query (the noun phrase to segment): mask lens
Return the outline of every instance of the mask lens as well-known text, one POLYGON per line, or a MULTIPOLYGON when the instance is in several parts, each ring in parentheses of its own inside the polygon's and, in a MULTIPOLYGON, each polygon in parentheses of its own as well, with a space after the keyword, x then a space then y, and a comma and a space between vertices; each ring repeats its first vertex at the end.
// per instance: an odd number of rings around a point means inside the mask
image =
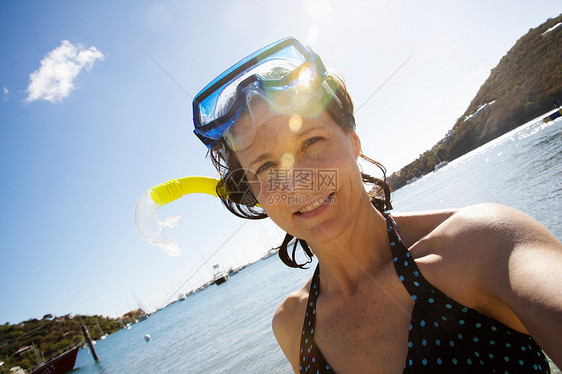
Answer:
POLYGON ((288 126, 290 117, 297 115, 301 117, 315 118, 319 116, 329 99, 329 95, 325 95, 320 82, 312 80, 307 76, 305 81, 291 81, 277 86, 269 85, 265 87, 256 83, 239 93, 245 97, 243 107, 236 119, 224 132, 222 136, 231 150, 236 151, 242 150, 253 144, 260 126, 276 116, 286 116, 288 126))
POLYGON ((221 88, 215 91, 199 104, 200 112, 200 119, 201 127, 225 115, 229 111, 236 100, 237 87, 241 82, 254 75, 261 78, 264 81, 284 79, 293 70, 306 61, 306 57, 293 45, 289 45, 281 50, 266 57, 259 61, 248 70, 242 71, 221 88))

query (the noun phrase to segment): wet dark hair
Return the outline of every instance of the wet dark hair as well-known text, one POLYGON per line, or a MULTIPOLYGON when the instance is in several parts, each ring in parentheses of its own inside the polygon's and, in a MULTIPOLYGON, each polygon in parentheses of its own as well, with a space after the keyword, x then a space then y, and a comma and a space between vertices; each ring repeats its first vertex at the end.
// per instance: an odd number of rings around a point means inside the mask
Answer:
MULTIPOLYGON (((245 174, 246 170, 242 168, 233 151, 232 152, 223 140, 215 149, 210 149, 208 155, 221 177, 216 189, 217 194, 227 209, 236 216, 248 219, 262 219, 268 217, 266 212, 260 207, 256 206, 258 202, 251 189, 245 174)), ((353 103, 342 78, 331 73, 326 79, 329 89, 324 88, 325 91, 331 89, 332 93, 325 92, 331 97, 327 104, 326 109, 331 117, 346 134, 354 130, 356 126, 353 111, 353 103)), ((287 266, 295 268, 306 268, 307 264, 311 262, 314 255, 305 240, 297 238, 287 232, 284 239, 279 248, 279 257, 287 266), (299 264, 296 258, 298 245, 303 248, 306 258, 305 263, 299 264)), ((363 182, 373 184, 373 188, 369 192, 370 201, 376 209, 382 213, 392 209, 390 198, 390 189, 386 181, 386 170, 383 165, 361 154, 360 156, 380 169, 382 173, 382 180, 361 172, 363 182)))

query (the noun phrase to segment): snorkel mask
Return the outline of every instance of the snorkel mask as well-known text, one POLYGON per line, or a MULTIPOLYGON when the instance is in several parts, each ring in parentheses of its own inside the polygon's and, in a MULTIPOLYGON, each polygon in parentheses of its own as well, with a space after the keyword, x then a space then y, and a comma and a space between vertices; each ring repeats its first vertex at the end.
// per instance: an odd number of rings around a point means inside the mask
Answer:
POLYGON ((291 115, 296 114, 313 117, 318 116, 327 103, 335 94, 326 81, 328 73, 319 56, 308 47, 304 46, 294 38, 288 37, 261 49, 237 63, 216 78, 194 97, 193 104, 194 132, 207 147, 216 149, 224 155, 221 149, 225 144, 233 151, 244 149, 253 142, 257 128, 273 115, 291 115), (256 107, 267 103, 268 111, 260 110, 259 122, 255 115, 256 107))

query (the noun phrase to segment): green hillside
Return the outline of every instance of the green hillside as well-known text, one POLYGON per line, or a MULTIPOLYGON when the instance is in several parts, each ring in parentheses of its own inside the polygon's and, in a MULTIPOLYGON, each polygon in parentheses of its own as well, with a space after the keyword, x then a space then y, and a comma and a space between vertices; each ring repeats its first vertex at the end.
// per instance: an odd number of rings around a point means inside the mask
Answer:
POLYGON ((118 319, 100 316, 67 315, 60 317, 54 317, 50 314, 46 315, 40 320, 32 319, 13 325, 7 323, 0 326, 0 361, 4 361, 4 368, 19 366, 28 370, 37 366, 38 356, 45 361, 83 342, 83 337, 80 329, 80 325, 86 325, 92 340, 99 340, 103 333, 110 334, 120 329, 125 325, 132 322, 144 313, 141 308, 127 313, 118 319))
POLYGON ((562 21, 562 14, 557 17, 548 20, 537 28, 530 29, 528 33, 519 39, 492 71, 465 112, 457 121, 450 132, 432 148, 422 154, 419 158, 387 178, 390 185, 395 190, 405 185, 410 179, 432 172, 440 160, 451 161, 503 134, 554 108, 553 100, 562 100, 562 25, 545 34, 544 33, 562 21))

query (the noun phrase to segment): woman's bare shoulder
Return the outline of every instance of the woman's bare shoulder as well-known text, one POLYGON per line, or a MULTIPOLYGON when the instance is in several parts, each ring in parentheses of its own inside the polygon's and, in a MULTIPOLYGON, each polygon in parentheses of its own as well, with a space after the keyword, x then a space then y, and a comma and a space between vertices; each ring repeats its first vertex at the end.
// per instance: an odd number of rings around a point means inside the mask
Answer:
POLYGON ((278 307, 274 314, 273 321, 273 328, 279 327, 284 330, 291 325, 296 323, 299 318, 301 323, 305 315, 301 312, 306 309, 306 304, 309 294, 310 280, 303 287, 287 296, 278 307))
POLYGON ((290 294, 278 307, 274 314, 272 322, 272 328, 279 345, 296 372, 297 373, 300 350, 300 337, 310 288, 311 280, 309 280, 302 288, 290 294))
POLYGON ((550 242, 554 243, 558 241, 546 228, 529 216, 518 210, 503 205, 491 203, 484 203, 466 207, 458 210, 449 218, 443 222, 445 224, 435 229, 434 235, 458 239, 461 237, 471 238, 470 242, 474 243, 473 240, 484 240, 489 244, 497 244, 501 246, 508 244, 515 246, 525 243, 532 242, 550 242))
POLYGON ((473 238, 476 233, 479 238, 494 238, 498 240, 531 241, 540 239, 551 241, 555 238, 543 226, 527 215, 515 209, 503 205, 491 203, 483 203, 465 207, 460 209, 454 209, 412 212, 399 212, 392 215, 401 229, 402 238, 405 243, 412 245, 418 241, 429 237, 443 239, 449 238, 456 239, 467 235, 473 238), (491 237, 486 234, 496 234, 491 237))
POLYGON ((510 304, 509 299, 514 296, 513 291, 518 283, 529 283, 530 275, 550 273, 550 265, 555 264, 561 265, 562 246, 556 237, 543 226, 531 217, 515 209, 498 204, 485 203, 470 206, 460 209, 412 247, 412 254, 429 271, 428 275, 446 287, 456 285, 454 279, 463 279, 465 294, 472 294, 475 299, 467 302, 495 304, 500 301, 505 304, 510 304))
MULTIPOLYGON (((460 271, 466 278, 480 281, 489 280, 501 273, 498 264, 504 264, 505 270, 512 269, 515 263, 511 260, 525 256, 537 256, 540 251, 547 250, 559 251, 560 243, 555 236, 539 223, 529 216, 513 208, 493 203, 484 203, 470 206, 453 211, 418 213, 403 216, 404 229, 403 241, 411 247, 412 255, 419 259, 423 258, 426 264, 433 263, 437 266, 434 269, 436 274, 441 272, 460 271)), ((474 287, 482 288, 481 284, 474 287)), ((400 228, 399 217, 397 221, 400 228)))

